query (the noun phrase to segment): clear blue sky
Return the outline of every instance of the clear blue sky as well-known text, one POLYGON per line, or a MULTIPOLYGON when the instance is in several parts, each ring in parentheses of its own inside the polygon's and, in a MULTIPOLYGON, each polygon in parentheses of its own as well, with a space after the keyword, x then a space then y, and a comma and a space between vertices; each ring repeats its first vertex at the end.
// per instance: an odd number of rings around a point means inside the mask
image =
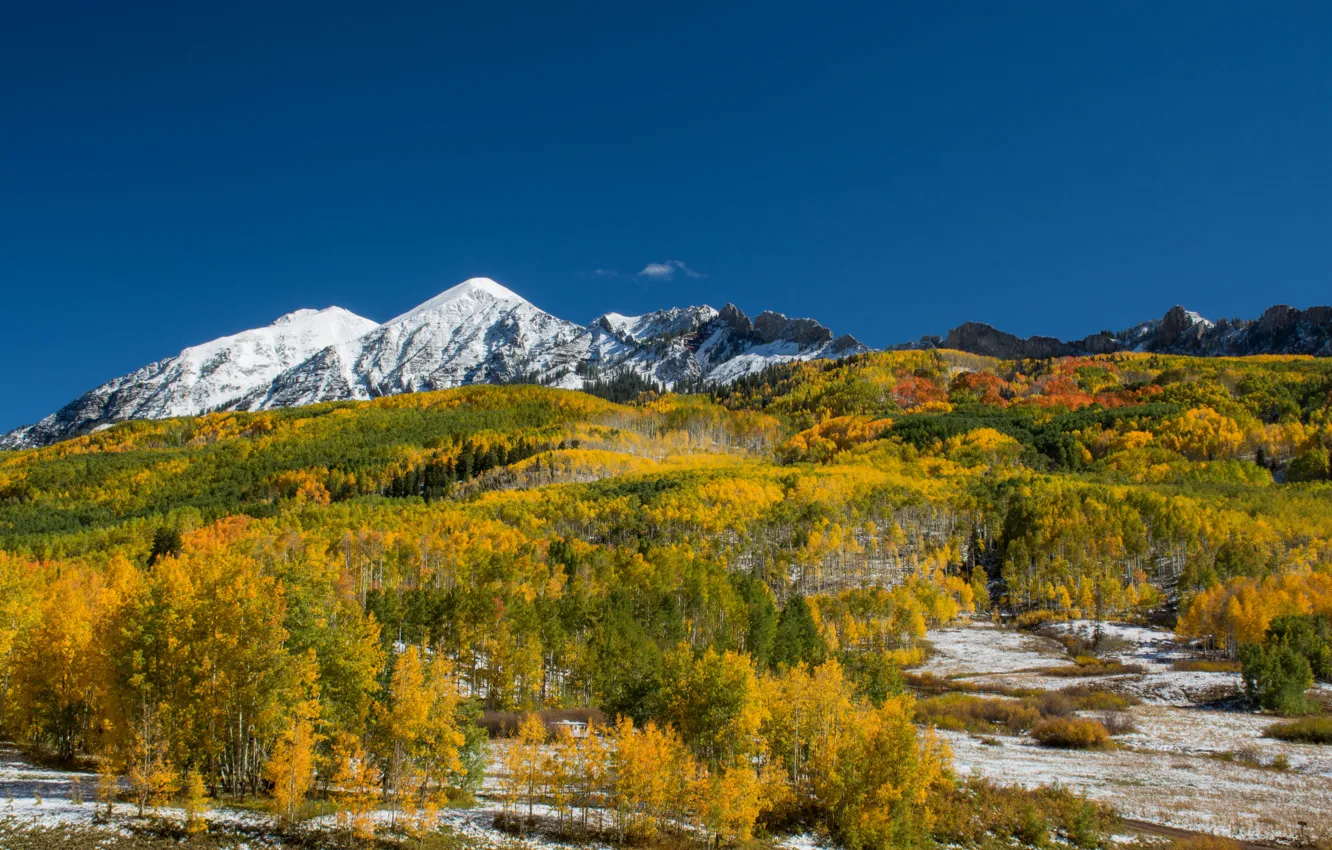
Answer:
POLYGON ((572 320, 702 302, 807 315, 879 346, 977 319, 1023 334, 1079 335, 1160 315, 1177 301, 1210 316, 1252 316, 1274 301, 1302 306, 1332 301, 1332 4, 1319 2, 711 3, 171 3, 40 0, 4 4, 0 25, 0 430, 36 419, 102 381, 206 339, 265 323, 295 307, 336 304, 382 321, 471 275, 491 275, 553 313, 572 320), (652 280, 636 272, 673 259, 706 276, 652 280))

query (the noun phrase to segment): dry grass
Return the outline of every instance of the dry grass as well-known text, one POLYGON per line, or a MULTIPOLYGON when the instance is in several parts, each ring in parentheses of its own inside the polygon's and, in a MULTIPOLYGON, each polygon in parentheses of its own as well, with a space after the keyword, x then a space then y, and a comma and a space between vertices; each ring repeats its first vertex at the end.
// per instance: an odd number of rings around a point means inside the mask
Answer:
POLYGON ((1183 659, 1172 662, 1172 668, 1177 671, 1189 672, 1238 673, 1242 671, 1242 664, 1238 661, 1219 659, 1183 659))
POLYGON ((1014 700, 973 696, 964 694, 947 694, 942 696, 923 699, 916 703, 916 722, 954 731, 966 731, 978 734, 1001 732, 1013 735, 1021 734, 1031 729, 1041 718, 1040 711, 1026 703, 1014 700))
POLYGON ((1110 732, 1099 721, 1082 718, 1068 718, 1050 717, 1042 720, 1033 727, 1030 736, 1045 746, 1066 749, 1104 749, 1111 746, 1110 732))

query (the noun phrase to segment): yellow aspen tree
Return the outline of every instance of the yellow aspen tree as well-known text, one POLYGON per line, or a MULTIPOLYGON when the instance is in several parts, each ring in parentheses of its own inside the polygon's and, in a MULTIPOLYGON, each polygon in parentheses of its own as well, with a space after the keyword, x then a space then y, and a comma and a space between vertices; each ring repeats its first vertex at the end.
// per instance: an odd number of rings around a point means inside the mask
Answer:
POLYGON ((561 835, 565 834, 570 818, 576 791, 577 778, 580 771, 582 753, 579 741, 568 727, 559 727, 553 744, 542 757, 541 766, 543 776, 542 781, 550 807, 556 812, 557 828, 561 835))
POLYGON ((422 787, 420 792, 422 804, 429 795, 444 795, 449 787, 465 776, 467 772, 460 756, 467 739, 459 720, 458 712, 461 701, 451 662, 441 655, 437 655, 428 666, 425 677, 425 684, 429 705, 425 721, 420 730, 418 740, 418 757, 421 762, 422 787))
POLYGON ((274 747, 273 752, 264 769, 264 776, 273 786, 273 804, 289 829, 294 827, 302 805, 315 780, 316 746, 325 738, 315 730, 320 711, 318 696, 318 670, 314 651, 312 648, 301 661, 298 672, 306 698, 295 706, 274 747))
POLYGON ((354 841, 368 844, 374 839, 375 827, 373 813, 379 798, 382 775, 372 762, 360 740, 351 735, 342 735, 338 741, 334 757, 337 767, 332 778, 333 796, 338 809, 337 816, 338 825, 348 833, 354 841))
POLYGON ((120 778, 116 763, 109 754, 105 754, 98 760, 98 779, 96 789, 96 798, 99 803, 106 805, 105 818, 109 820, 113 814, 114 804, 118 795, 120 778))
POLYGON ((144 814, 147 807, 160 805, 168 800, 178 787, 178 775, 167 758, 165 745, 155 723, 149 719, 144 721, 143 728, 136 730, 131 746, 127 776, 140 816, 144 814))
POLYGON ((576 778, 577 790, 577 804, 581 809, 583 830, 588 831, 590 814, 595 809, 598 818, 597 829, 601 829, 604 806, 599 804, 610 796, 608 785, 612 752, 609 737, 593 722, 589 721, 584 735, 578 742, 580 753, 576 778))
POLYGON ((544 723, 536 713, 525 715, 515 735, 506 742, 501 760, 503 775, 501 779, 501 789, 505 818, 514 817, 517 810, 525 804, 527 808, 527 817, 524 821, 524 828, 531 819, 542 788, 542 745, 545 740, 547 731, 544 723))
POLYGON ((432 706, 432 695, 426 686, 426 670, 416 646, 409 646, 396 658, 389 686, 387 715, 385 725, 387 739, 385 796, 390 808, 391 822, 396 824, 397 814, 402 804, 403 797, 414 791, 419 781, 417 759, 432 706))
POLYGON ((762 782, 753 767, 741 760, 701 778, 699 785, 699 806, 702 824, 718 843, 740 844, 751 840, 754 824, 765 808, 762 782))
POLYGON ((192 768, 185 775, 183 784, 184 792, 182 807, 186 816, 186 832, 190 835, 196 835, 207 831, 207 797, 202 777, 197 769, 192 768))

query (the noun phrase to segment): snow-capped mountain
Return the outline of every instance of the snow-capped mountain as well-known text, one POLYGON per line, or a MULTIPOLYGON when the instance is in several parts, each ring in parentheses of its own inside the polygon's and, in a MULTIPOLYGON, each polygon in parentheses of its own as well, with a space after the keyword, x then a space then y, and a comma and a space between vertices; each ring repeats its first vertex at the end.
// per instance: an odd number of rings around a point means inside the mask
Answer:
POLYGON ((356 338, 330 345, 275 378, 263 391, 249 394, 232 406, 244 409, 265 409, 295 406, 333 400, 374 398, 379 396, 454 387, 466 384, 511 382, 524 378, 548 353, 585 333, 583 327, 548 314, 496 282, 484 278, 470 279, 356 338))
POLYGON ((538 382, 573 389, 630 371, 668 388, 705 381, 725 383, 778 362, 843 356, 869 350, 849 336, 838 339, 816 322, 765 311, 752 322, 735 306, 674 308, 635 317, 609 313, 584 326, 554 317, 493 280, 475 277, 380 325, 338 308, 296 311, 269 326, 204 343, 96 388, 40 422, 0 437, 0 450, 40 446, 130 419, 158 419, 223 410, 258 410, 439 389, 478 383, 538 382))
POLYGON ((0 449, 43 445, 125 420, 195 415, 231 405, 235 399, 269 386, 279 374, 332 344, 359 337, 376 327, 376 323, 336 306, 322 310, 302 309, 284 315, 270 325, 224 337, 187 349, 97 387, 40 421, 0 437, 0 449))

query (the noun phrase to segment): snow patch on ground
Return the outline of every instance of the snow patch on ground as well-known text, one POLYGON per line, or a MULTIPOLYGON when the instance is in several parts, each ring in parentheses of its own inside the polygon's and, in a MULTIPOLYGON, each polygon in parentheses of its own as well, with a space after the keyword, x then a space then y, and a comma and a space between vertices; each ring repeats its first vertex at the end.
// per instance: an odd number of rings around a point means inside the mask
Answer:
POLYGON ((999 746, 986 745, 967 733, 939 732, 952 745, 958 775, 976 772, 1002 784, 1015 783, 1030 787, 1057 782, 1115 806, 1124 816, 1170 826, 1260 841, 1292 841, 1302 836, 1332 837, 1332 748, 1288 743, 1262 736, 1275 718, 1254 713, 1209 710, 1198 707, 1237 691, 1239 675, 1174 670, 1173 661, 1196 656, 1171 632, 1132 625, 1101 623, 1102 657, 1144 667, 1146 673, 1096 677, 1052 677, 1043 670, 1072 663, 1056 636, 1074 635, 1091 640, 1097 627, 1090 620, 1049 625, 1036 635, 980 624, 935 630, 927 636, 935 651, 921 670, 962 683, 1053 691, 1080 685, 1139 696, 1145 703, 1130 709, 1137 731, 1118 738, 1121 747, 1106 752, 1045 749, 1027 738, 998 736, 999 746), (1251 764, 1269 765, 1283 755, 1291 769, 1280 771, 1251 764))
POLYGON ((1072 664, 1061 645, 1054 640, 1036 635, 1000 628, 988 623, 976 623, 968 626, 939 629, 929 632, 927 636, 933 651, 927 662, 918 669, 942 677, 963 677, 985 674, 1015 672, 1072 664))

